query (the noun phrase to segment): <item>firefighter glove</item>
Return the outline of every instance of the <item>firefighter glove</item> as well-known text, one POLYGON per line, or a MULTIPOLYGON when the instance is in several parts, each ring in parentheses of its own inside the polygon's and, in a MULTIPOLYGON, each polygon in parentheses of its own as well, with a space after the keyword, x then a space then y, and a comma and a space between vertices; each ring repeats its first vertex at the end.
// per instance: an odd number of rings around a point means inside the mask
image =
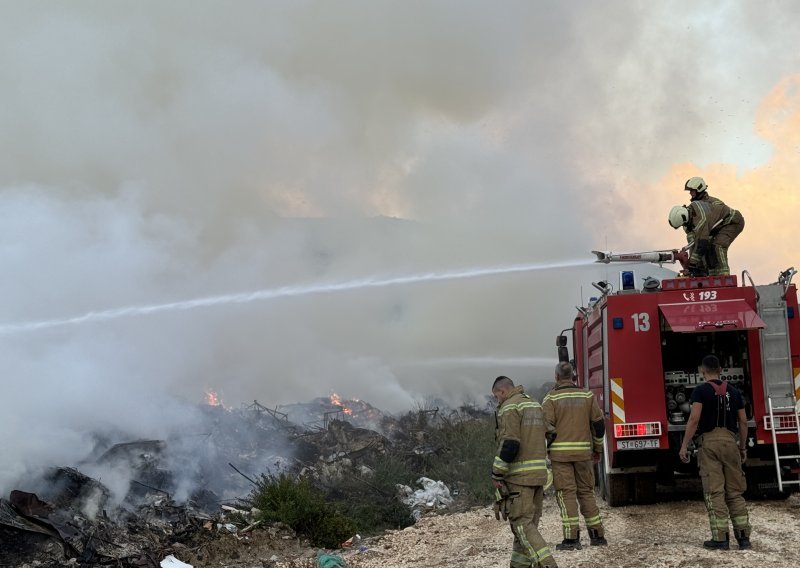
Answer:
POLYGON ((501 520, 501 515, 503 520, 507 520, 507 513, 505 509, 504 505, 506 501, 504 500, 496 500, 493 505, 494 515, 496 520, 501 520))
POLYGON ((684 251, 673 251, 674 256, 676 260, 680 263, 683 269, 687 268, 689 261, 689 256, 688 252, 684 251))
POLYGON ((503 498, 507 498, 509 494, 508 488, 505 482, 502 477, 493 474, 492 479, 493 486, 494 486, 497 499, 503 498))
POLYGON ((494 513, 496 520, 501 520, 506 521, 509 517, 509 503, 513 501, 513 499, 519 495, 518 491, 510 494, 506 487, 504 493, 499 489, 495 489, 495 501, 493 507, 494 513))

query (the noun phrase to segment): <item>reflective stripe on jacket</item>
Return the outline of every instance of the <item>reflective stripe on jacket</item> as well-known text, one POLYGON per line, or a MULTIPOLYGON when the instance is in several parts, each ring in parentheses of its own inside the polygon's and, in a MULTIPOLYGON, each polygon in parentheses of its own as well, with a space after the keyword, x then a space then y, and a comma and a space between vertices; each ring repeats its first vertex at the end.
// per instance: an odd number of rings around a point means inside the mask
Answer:
POLYGON ((701 263, 703 255, 697 248, 701 241, 707 241, 718 233, 721 228, 730 224, 743 224, 744 220, 740 212, 727 206, 724 202, 716 198, 694 201, 688 205, 690 218, 687 233, 687 241, 694 242, 690 260, 694 263, 701 263))
POLYGON ((542 405, 548 432, 555 432, 555 439, 549 448, 551 461, 570 462, 587 460, 591 459, 593 451, 602 452, 603 437, 595 437, 592 423, 603 419, 603 415, 592 392, 578 387, 570 380, 557 382, 555 387, 545 396, 542 405))
POLYGON ((493 474, 503 476, 506 481, 519 485, 532 486, 544 486, 547 479, 545 426, 543 412, 540 404, 525 393, 522 386, 518 386, 513 389, 509 398, 496 408, 496 436, 497 448, 492 468, 493 474), (519 442, 519 449, 516 456, 512 462, 506 462, 500 456, 504 440, 511 440, 519 442))
MULTIPOLYGON (((719 221, 720 216, 722 220, 713 230, 709 229, 708 234, 712 235, 718 231, 721 227, 731 224, 740 224, 744 222, 742 214, 737 210, 727 206, 721 199, 709 195, 707 191, 697 196, 692 202, 702 201, 705 205, 699 205, 703 210, 699 212, 692 211, 692 204, 689 205, 691 215, 696 214, 705 216, 706 212, 713 208, 720 212, 715 215, 718 219, 710 226, 713 227, 719 221), (727 209, 727 214, 724 213, 727 209)), ((695 228, 688 226, 685 228, 687 235, 687 242, 691 243, 695 241, 695 228)))

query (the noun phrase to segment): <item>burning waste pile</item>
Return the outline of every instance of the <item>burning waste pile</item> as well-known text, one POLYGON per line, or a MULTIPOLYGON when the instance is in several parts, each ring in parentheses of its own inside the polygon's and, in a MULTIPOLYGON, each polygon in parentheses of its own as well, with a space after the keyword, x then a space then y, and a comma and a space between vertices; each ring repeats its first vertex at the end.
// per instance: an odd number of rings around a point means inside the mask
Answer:
POLYGON ((275 542, 276 551, 302 536, 315 546, 337 548, 356 533, 369 534, 410 525, 427 511, 488 501, 484 478, 493 452, 490 412, 466 406, 458 410, 420 409, 395 418, 362 401, 344 401, 335 395, 272 410, 256 401, 237 410, 213 403, 199 408, 202 419, 197 431, 173 439, 123 441, 97 436, 94 450, 82 462, 47 469, 27 476, 0 504, 0 566, 49 566, 100 565, 156 567, 167 557, 203 565, 214 559, 213 543, 225 539, 241 544, 258 533, 275 542))
POLYGON ((219 406, 204 406, 199 408, 206 431, 168 440, 140 440, 112 443, 104 436, 95 436, 95 447, 88 457, 69 467, 54 467, 30 474, 5 498, 0 499, 0 566, 46 565, 68 564, 70 558, 82 565, 111 564, 126 566, 158 566, 154 559, 173 544, 196 541, 199 535, 225 525, 227 513, 221 507, 225 501, 247 493, 249 482, 227 464, 231 461, 268 470, 286 466, 290 462, 275 452, 288 446, 291 429, 265 413, 254 414, 246 410, 230 412, 219 406))

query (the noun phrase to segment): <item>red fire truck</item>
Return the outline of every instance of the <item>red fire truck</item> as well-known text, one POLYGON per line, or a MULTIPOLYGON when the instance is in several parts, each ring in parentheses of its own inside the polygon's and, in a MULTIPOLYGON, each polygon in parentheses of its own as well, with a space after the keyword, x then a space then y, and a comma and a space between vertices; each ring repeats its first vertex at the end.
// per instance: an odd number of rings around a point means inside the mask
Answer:
MULTIPOLYGON (((796 286, 790 282, 796 270, 789 268, 773 284, 755 285, 746 270, 738 282, 737 275, 664 279, 660 281, 650 278, 637 290, 633 271, 622 271, 618 288, 605 281, 592 284, 600 293, 579 309, 573 326, 557 337, 559 360, 570 360, 567 342, 570 330, 578 384, 593 391, 606 417, 605 451, 597 470, 597 483, 605 500, 612 506, 655 501, 657 483, 672 484, 678 476, 697 474, 695 457, 686 465, 677 458, 689 414, 691 390, 704 381, 697 367, 704 356, 713 352, 723 364, 722 376, 743 393, 749 425, 748 459, 745 465, 749 496, 784 497, 797 488, 800 469, 800 426, 798 420, 800 393, 800 316, 796 286)), ((674 262, 677 251, 659 251, 650 253, 617 254, 597 252, 599 262, 674 262)))

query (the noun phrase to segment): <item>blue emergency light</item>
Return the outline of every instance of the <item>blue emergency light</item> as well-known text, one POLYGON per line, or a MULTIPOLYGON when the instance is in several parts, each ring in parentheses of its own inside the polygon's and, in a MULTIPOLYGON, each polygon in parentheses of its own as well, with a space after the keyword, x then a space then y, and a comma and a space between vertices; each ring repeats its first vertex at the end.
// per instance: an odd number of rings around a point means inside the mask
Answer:
POLYGON ((620 286, 621 290, 631 290, 635 289, 634 271, 620 271, 620 286))

